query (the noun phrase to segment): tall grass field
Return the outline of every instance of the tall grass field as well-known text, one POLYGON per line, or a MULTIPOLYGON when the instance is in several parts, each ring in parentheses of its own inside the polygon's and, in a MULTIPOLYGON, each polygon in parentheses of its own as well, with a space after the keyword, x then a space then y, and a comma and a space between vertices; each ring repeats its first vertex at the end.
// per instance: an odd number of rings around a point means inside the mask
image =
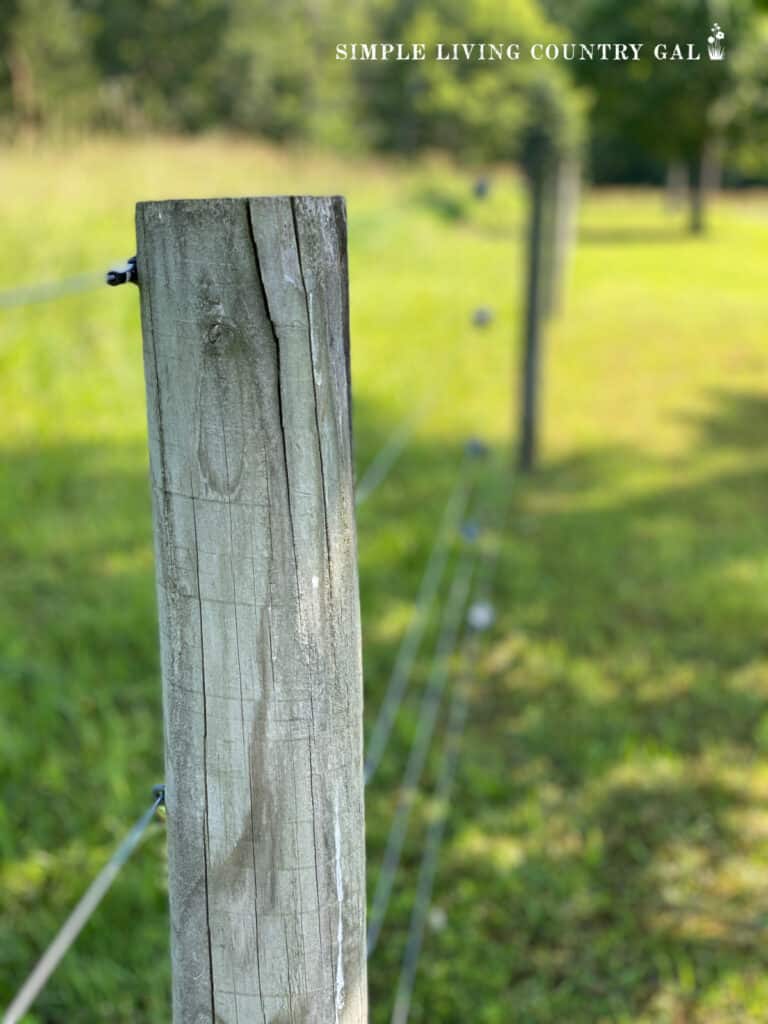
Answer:
MULTIPOLYGON (((492 449, 482 476, 501 557, 494 597, 498 619, 469 678, 470 714, 410 1017, 425 1024, 737 1024, 768 1021, 768 199, 740 193, 714 201, 708 235, 692 238, 658 192, 619 190, 586 192, 564 310, 547 331, 541 468, 527 480, 512 471, 526 215, 523 188, 513 169, 498 168, 487 200, 473 198, 471 173, 435 158, 416 163, 378 163, 212 136, 198 140, 84 141, 66 147, 23 145, 5 152, 0 168, 0 290, 102 269, 134 253, 133 204, 141 199, 299 192, 346 194, 349 219, 353 394, 357 469, 360 473, 403 419, 423 410, 410 446, 358 515, 367 728, 374 720, 467 437, 482 437, 492 449), (494 313, 483 329, 471 323, 479 306, 494 313)), ((0 779, 0 1003, 6 1003, 162 777, 162 729, 140 324, 136 290, 97 288, 46 302, 0 309, 2 416, 0 472, 0 779)), ((156 822, 36 1004, 28 1024, 165 1024, 170 1018, 164 826, 156 822)), ((370 971, 371 1021, 388 1022, 427 824, 439 810, 430 796, 438 761, 433 755, 411 825, 392 904, 370 971)), ((367 796, 369 890, 374 887, 437 631, 433 622, 386 759, 367 796)))

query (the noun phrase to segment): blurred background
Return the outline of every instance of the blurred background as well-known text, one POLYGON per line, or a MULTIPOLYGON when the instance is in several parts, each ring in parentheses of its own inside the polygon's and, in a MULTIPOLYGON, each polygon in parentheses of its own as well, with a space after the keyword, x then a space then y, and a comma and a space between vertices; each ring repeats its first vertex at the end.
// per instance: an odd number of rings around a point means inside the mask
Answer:
MULTIPOLYGON (((750 0, 477 0, 360 0, 343 8, 326 0, 136 0, 0 0, 0 366, 3 382, 0 476, 0 768, 0 1003, 6 1004, 162 776, 162 733, 141 340, 136 292, 100 286, 104 269, 135 252, 134 203, 141 199, 273 193, 344 193, 348 204, 356 461, 359 475, 406 423, 408 442, 383 483, 358 511, 367 729, 374 724, 441 514, 469 436, 491 447, 482 481, 500 559, 495 591, 496 623, 470 678, 470 712, 410 1014, 420 1022, 678 1024, 768 1021, 768 633, 768 287, 768 15, 750 0), (334 61, 336 42, 564 41, 696 42, 702 62, 369 64, 334 61), (556 298, 537 311, 539 425, 533 472, 519 470, 521 369, 531 338, 531 248, 536 200, 566 165, 572 182, 556 298), (724 33, 725 60, 709 61, 706 44, 716 22, 724 33)), ((166 1022, 170 1017, 164 831, 157 822, 25 1020, 45 1024, 166 1022)), ((436 752, 431 754, 381 941, 369 965, 372 1021, 389 1021, 427 825, 435 816, 436 752)), ((440 617, 434 609, 406 699, 367 804, 369 883, 374 889, 440 617)))

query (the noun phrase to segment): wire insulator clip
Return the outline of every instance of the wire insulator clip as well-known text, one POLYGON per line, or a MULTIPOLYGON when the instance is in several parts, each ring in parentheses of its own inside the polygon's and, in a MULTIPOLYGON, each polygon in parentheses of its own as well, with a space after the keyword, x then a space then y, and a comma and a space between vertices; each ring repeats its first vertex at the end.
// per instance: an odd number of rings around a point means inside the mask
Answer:
POLYGON ((137 257, 133 256, 120 266, 108 270, 106 274, 106 284, 110 286, 115 286, 128 283, 138 284, 137 257))

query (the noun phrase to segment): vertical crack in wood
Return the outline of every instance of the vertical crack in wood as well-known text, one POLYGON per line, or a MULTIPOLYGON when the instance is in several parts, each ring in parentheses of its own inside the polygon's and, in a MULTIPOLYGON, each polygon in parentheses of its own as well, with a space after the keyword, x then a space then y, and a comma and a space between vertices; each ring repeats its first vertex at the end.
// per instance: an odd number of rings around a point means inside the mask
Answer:
MULTIPOLYGON (((228 516, 230 555, 229 561, 232 589, 232 596, 235 633, 235 644, 240 700, 241 733, 246 770, 250 805, 248 809, 249 829, 251 840, 254 892, 254 925, 256 949, 256 973, 263 1020, 267 1022, 263 1002, 259 941, 257 883, 258 875, 256 860, 256 836, 254 824, 254 797, 250 758, 250 753, 245 724, 245 708, 240 643, 240 625, 238 615, 238 599, 234 560, 235 544, 232 516, 232 505, 230 472, 227 445, 227 426, 224 420, 224 408, 220 405, 222 437, 226 484, 224 491, 228 516)), ((239 1021, 237 992, 233 996, 236 1017, 239 1021)), ((250 220, 246 202, 246 221, 250 234, 250 220)))
POLYGON ((146 306, 150 323, 150 343, 155 381, 155 413, 157 425, 159 451, 163 454, 160 461, 161 477, 161 486, 164 497, 168 492, 166 460, 164 456, 165 450, 165 436, 162 405, 160 398, 161 391, 160 384, 160 378, 155 340, 156 336, 151 289, 147 285, 147 301, 146 306))
MULTIPOLYGON (((296 196, 289 199, 293 229, 294 241, 306 313, 309 366, 312 383, 315 427, 320 473, 320 489, 322 498, 326 564, 330 600, 333 601, 334 590, 326 483, 326 477, 315 366, 315 355, 313 341, 313 326, 312 301, 304 269, 296 196)), ((314 770, 310 769, 310 782, 312 797, 316 887, 318 907, 319 912, 321 886, 318 859, 318 840, 315 824, 316 818, 314 788, 314 770)), ((334 962, 331 942, 329 941, 329 954, 333 978, 334 1000, 335 1005, 338 983, 338 963, 343 961, 341 948, 334 962)), ((334 677, 338 679, 338 669, 335 631, 333 620, 330 624, 331 642, 331 658, 334 677)), ((322 942, 322 928, 318 911, 318 925, 320 929, 322 942)), ((310 766, 312 762, 312 752, 310 747, 310 766)))
MULTIPOLYGON (((266 1011, 261 973, 262 958, 258 910, 259 888, 259 875, 256 862, 256 852, 257 840, 255 815, 256 803, 254 790, 252 745, 254 741, 252 736, 250 742, 245 744, 250 798, 250 814, 254 880, 254 914, 256 929, 255 936, 259 1001, 263 1024, 267 1024, 266 1011)), ((268 659, 264 677, 260 706, 257 715, 261 722, 260 731, 266 730, 267 700, 266 696, 267 676, 270 680, 270 690, 274 692, 274 651, 272 633, 273 623, 272 586, 269 582, 266 593, 267 603, 266 611, 268 659)), ((265 314, 268 318, 276 349, 277 345, 276 333, 269 312, 253 228, 249 201, 244 200, 246 227, 253 253, 256 284, 260 287, 265 314)), ((274 561, 274 545, 272 515, 272 501, 268 454, 266 444, 262 441, 262 450, 265 467, 264 479, 266 492, 267 530, 270 567, 274 561)), ((257 604, 256 595, 255 569, 253 564, 252 572, 254 599, 254 608, 257 604)), ((260 632, 264 635, 263 625, 260 632)), ((285 448, 283 435, 283 453, 285 448)))
POLYGON ((207 756, 208 736, 208 719, 205 672, 205 650, 203 626, 202 592, 200 581, 199 551, 198 542, 197 519, 194 494, 191 494, 191 503, 197 584, 197 591, 199 615, 201 671, 201 686, 203 713, 203 763, 205 784, 204 789, 203 847, 206 931, 210 976, 210 990, 212 1021, 216 1022, 215 995, 215 976, 213 962, 212 940, 210 920, 209 879, 209 858, 210 844, 209 821, 208 764, 207 756))
POLYGON ((328 519, 328 511, 326 487, 326 478, 318 402, 317 382, 315 371, 315 355, 313 341, 313 328, 312 301, 305 277, 296 204, 296 197, 291 197, 290 202, 294 233, 296 251, 304 298, 307 318, 307 335, 309 351, 309 362, 311 373, 314 401, 314 413, 319 459, 321 491, 323 503, 324 528, 329 590, 332 600, 334 591, 328 519))
MULTIPOLYGON (((306 323, 310 373, 312 378, 314 405, 314 417, 319 459, 321 489, 323 497, 324 519, 324 534, 326 542, 326 562, 329 558, 324 471, 322 457, 322 449, 317 404, 317 397, 313 366, 311 333, 312 327, 309 298, 301 258, 298 227, 296 219, 295 200, 292 196, 289 201, 293 234, 293 239, 300 277, 307 319, 306 323)), ((321 951, 323 946, 321 904, 320 897, 321 883, 318 857, 319 847, 317 828, 318 811, 315 794, 315 774, 313 760, 313 747, 315 726, 313 686, 310 692, 312 734, 308 747, 310 795, 312 810, 313 854, 315 877, 315 890, 318 921, 318 937, 321 951)), ((314 665, 309 670, 315 669, 313 682, 317 681, 318 674, 314 665)))
POLYGON ((268 293, 262 270, 250 204, 246 201, 248 217, 248 227, 256 265, 258 281, 260 285, 265 313, 269 323, 274 343, 277 376, 276 391, 279 419, 288 510, 297 587, 297 599, 300 603, 300 592, 298 565, 293 516, 293 503, 291 497, 291 488, 289 475, 285 420, 283 404, 280 342, 276 324, 271 311, 268 293))
MULTIPOLYGON (((274 344, 276 373, 276 387, 288 512, 296 586, 297 611, 300 629, 304 632, 304 623, 302 591, 300 582, 291 484, 283 396, 282 358, 279 327, 272 312, 268 287, 263 273, 251 206, 247 202, 248 226, 266 316, 268 320, 274 344)), ((310 656, 307 660, 307 669, 312 677, 309 690, 310 718, 311 727, 308 744, 310 799, 312 811, 313 853, 315 876, 315 892, 318 921, 318 935, 321 951, 323 947, 322 939, 319 865, 318 861, 317 808, 314 791, 314 771, 312 759, 312 751, 315 735, 314 683, 318 678, 310 656)), ((292 1021, 294 1017, 293 997, 290 993, 290 957, 287 957, 287 974, 289 986, 289 1006, 292 1021)), ((297 255, 298 259, 298 239, 296 239, 297 255)), ((306 967, 306 956, 302 960, 306 967)))

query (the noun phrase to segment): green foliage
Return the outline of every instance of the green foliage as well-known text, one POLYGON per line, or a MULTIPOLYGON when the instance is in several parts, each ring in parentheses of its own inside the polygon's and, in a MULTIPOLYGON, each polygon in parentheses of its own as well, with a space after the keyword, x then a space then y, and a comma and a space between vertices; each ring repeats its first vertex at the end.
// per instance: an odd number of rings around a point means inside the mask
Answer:
POLYGON ((469 4, 453 0, 434 2, 409 1, 382 5, 378 19, 374 18, 375 38, 412 40, 424 43, 431 58, 423 62, 361 65, 358 71, 365 108, 371 111, 374 137, 384 148, 403 149, 438 147, 472 161, 533 159, 542 147, 560 151, 578 145, 582 128, 582 105, 574 94, 566 73, 561 68, 542 68, 525 58, 525 50, 536 40, 560 38, 561 30, 545 20, 533 0, 511 6, 498 0, 469 4), (439 43, 463 42, 469 44, 515 40, 520 46, 521 60, 441 62, 432 58, 439 43))
POLYGON ((591 89, 594 100, 593 120, 596 136, 626 140, 664 161, 681 160, 689 164, 699 161, 708 144, 719 136, 723 127, 718 118, 718 102, 733 89, 739 52, 753 27, 754 6, 751 0, 735 0, 721 16, 727 32, 728 59, 721 62, 708 61, 705 43, 719 8, 708 0, 652 0, 639 4, 628 4, 618 0, 582 0, 574 5, 553 4, 580 40, 605 40, 643 43, 649 53, 657 42, 666 43, 670 50, 675 43, 695 43, 703 58, 694 64, 676 60, 631 62, 621 66, 621 80, 617 82, 616 66, 608 62, 576 62, 573 69, 579 80, 591 89))
POLYGON ((5 85, 12 110, 17 120, 27 125, 50 128, 87 123, 93 112, 96 69, 90 58, 90 26, 88 18, 69 0, 16 0, 0 37, 7 74, 5 85))
POLYGON ((699 164, 706 145, 728 139, 725 161, 731 176, 768 177, 768 164, 761 154, 766 86, 756 15, 766 0, 734 0, 724 9, 708 0, 651 0, 647 3, 625 3, 620 0, 521 0, 513 6, 503 0, 368 0, 341 6, 329 0, 191 0, 137 0, 126 5, 105 0, 0 0, 0 132, 53 134, 73 128, 124 131, 232 129, 280 140, 308 140, 348 151, 371 149, 409 153, 440 147, 465 161, 522 160, 529 167, 553 151, 583 146, 588 124, 595 178, 662 179, 669 161, 699 164), (695 42, 704 50, 709 25, 719 16, 726 31, 727 59, 722 62, 569 63, 532 62, 525 53, 532 42, 572 39, 590 41, 695 42), (336 42, 391 41, 439 43, 517 42, 522 50, 520 61, 474 62, 351 62, 335 60, 336 42))
POLYGON ((742 178, 759 180, 766 175, 768 146, 768 17, 764 15, 755 21, 752 31, 734 57, 733 86, 719 101, 715 110, 715 116, 722 129, 728 148, 728 167, 742 178))
POLYGON ((264 1, 236 0, 226 44, 226 64, 230 66, 231 104, 224 120, 237 127, 280 139, 305 137, 348 148, 357 146, 352 137, 356 99, 348 65, 334 60, 335 42, 344 37, 356 38, 365 26, 366 4, 340 8, 328 0, 290 0, 277 4, 264 1))
POLYGON ((442 39, 472 42, 515 39, 524 48, 537 38, 558 38, 559 30, 543 18, 534 0, 526 0, 513 11, 500 0, 465 5, 454 0, 374 0, 342 9, 328 0, 190 0, 182 4, 145 0, 120 5, 104 0, 4 0, 9 12, 0 40, 8 70, 6 83, 12 125, 49 131, 77 124, 116 129, 157 129, 191 131, 227 126, 279 139, 312 139, 348 149, 369 146, 404 151, 437 146, 470 160, 512 159, 528 153, 531 138, 546 135, 550 147, 570 146, 580 129, 580 110, 563 69, 534 67, 531 62, 448 64, 443 62, 354 64, 335 60, 335 43, 344 40, 419 40, 431 47, 442 39))
POLYGON ((191 0, 184 3, 150 0, 121 4, 97 0, 3 0, 7 15, 0 28, 0 53, 5 76, 0 75, 0 94, 6 93, 12 126, 53 131, 77 125, 124 130, 164 129, 190 131, 229 126, 277 138, 312 137, 334 143, 350 140, 354 92, 348 86, 346 69, 332 60, 336 32, 358 31, 365 6, 341 14, 322 0, 288 0, 280 5, 264 0, 191 0))
POLYGON ((101 71, 100 94, 103 123, 117 127, 156 127, 170 129, 193 130, 209 127, 226 118, 227 86, 222 59, 222 51, 230 15, 228 0, 187 0, 183 3, 169 3, 165 0, 142 0, 122 5, 106 0, 79 0, 92 17, 94 57, 101 71))

